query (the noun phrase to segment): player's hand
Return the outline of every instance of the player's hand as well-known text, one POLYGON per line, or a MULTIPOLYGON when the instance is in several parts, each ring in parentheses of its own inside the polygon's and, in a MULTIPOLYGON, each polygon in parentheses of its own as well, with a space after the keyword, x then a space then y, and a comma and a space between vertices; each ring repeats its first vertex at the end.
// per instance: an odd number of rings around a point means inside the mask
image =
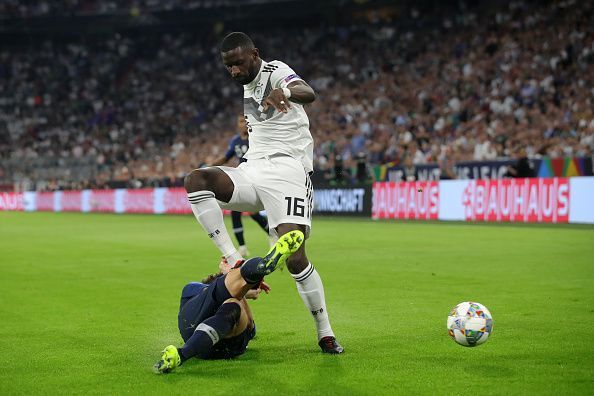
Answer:
POLYGON ((262 290, 259 288, 257 289, 252 289, 248 290, 246 294, 245 293, 245 298, 248 299, 254 300, 258 299, 259 295, 260 294, 262 290))
POLYGON ((220 269, 221 273, 226 274, 231 270, 231 265, 229 264, 224 256, 222 256, 219 265, 219 271, 220 269))
POLYGON ((269 293, 271 289, 269 285, 266 282, 262 281, 261 282, 259 288, 267 294, 269 294, 269 293))
POLYGON ((271 105, 277 110, 286 114, 291 107, 290 102, 285 96, 282 89, 278 88, 271 91, 268 97, 263 100, 262 104, 265 112, 271 105))

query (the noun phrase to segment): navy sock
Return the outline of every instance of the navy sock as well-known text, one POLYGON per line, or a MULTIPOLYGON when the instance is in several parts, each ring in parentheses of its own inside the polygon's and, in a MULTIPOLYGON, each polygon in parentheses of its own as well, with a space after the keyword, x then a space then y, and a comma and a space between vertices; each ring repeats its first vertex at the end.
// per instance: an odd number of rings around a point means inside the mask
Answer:
POLYGON ((251 215, 251 218, 259 224, 261 228, 267 232, 268 233, 269 231, 268 222, 267 218, 263 216, 258 213, 255 213, 251 215))
POLYGON ((182 362, 192 357, 196 356, 204 359, 208 359, 212 352, 215 344, 229 334, 240 318, 241 310, 239 303, 232 302, 221 305, 213 317, 208 318, 198 325, 192 336, 186 342, 183 347, 178 349, 182 362))
POLYGON ((241 246, 245 245, 243 226, 241 216, 241 212, 233 211, 231 213, 233 229, 234 233, 239 245, 241 246))
POLYGON ((253 257, 244 262, 240 269, 240 273, 243 278, 246 282, 250 284, 254 284, 258 283, 263 280, 266 275, 264 266, 260 264, 264 261, 261 257, 253 257))

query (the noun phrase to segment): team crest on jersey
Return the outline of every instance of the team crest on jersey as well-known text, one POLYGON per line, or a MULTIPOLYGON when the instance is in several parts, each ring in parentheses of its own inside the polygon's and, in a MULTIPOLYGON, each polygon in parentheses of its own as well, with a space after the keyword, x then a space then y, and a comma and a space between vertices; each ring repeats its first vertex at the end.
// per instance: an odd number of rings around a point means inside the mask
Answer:
POLYGON ((269 106, 267 110, 265 110, 261 103, 263 98, 268 96, 272 90, 269 76, 263 93, 261 93, 263 87, 263 83, 259 83, 254 92, 254 97, 244 98, 244 115, 250 115, 259 121, 264 121, 273 116, 275 109, 273 106, 269 106), (258 89, 261 92, 258 95, 258 89))
MULTIPOLYGON (((272 90, 271 80, 271 74, 280 67, 276 64, 272 63, 267 63, 262 69, 261 79, 254 89, 252 97, 244 97, 244 115, 250 115, 258 121, 264 121, 270 118, 274 115, 275 109, 273 106, 269 106, 267 110, 264 110, 262 103, 263 99, 267 97, 272 90)), ((294 78, 295 74, 289 77, 294 78)))
POLYGON ((263 87, 261 83, 260 84, 259 83, 255 89, 254 94, 254 95, 257 101, 259 99, 263 99, 262 96, 263 91, 263 87))

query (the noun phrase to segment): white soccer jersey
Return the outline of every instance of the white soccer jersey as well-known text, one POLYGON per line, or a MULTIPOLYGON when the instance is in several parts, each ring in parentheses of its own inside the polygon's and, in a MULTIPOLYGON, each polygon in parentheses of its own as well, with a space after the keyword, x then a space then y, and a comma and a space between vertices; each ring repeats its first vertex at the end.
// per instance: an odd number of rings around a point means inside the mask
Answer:
POLYGON ((272 105, 265 112, 261 103, 270 93, 273 89, 284 88, 291 82, 302 79, 287 65, 279 61, 266 62, 262 60, 260 71, 252 82, 244 86, 244 111, 249 127, 249 148, 245 156, 248 160, 262 158, 280 153, 288 155, 301 161, 304 167, 308 172, 313 170, 313 139, 309 130, 309 121, 306 113, 302 105, 291 102, 287 113, 279 112, 272 105))

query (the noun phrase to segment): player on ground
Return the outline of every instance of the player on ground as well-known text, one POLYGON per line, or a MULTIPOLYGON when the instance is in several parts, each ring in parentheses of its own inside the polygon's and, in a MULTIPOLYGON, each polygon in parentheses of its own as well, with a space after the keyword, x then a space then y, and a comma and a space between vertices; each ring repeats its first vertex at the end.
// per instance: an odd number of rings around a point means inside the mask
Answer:
POLYGON ((249 291, 261 283, 264 277, 285 264, 288 257, 297 251, 304 241, 304 235, 299 231, 291 231, 279 238, 264 258, 257 257, 248 260, 237 269, 230 270, 221 266, 221 274, 209 277, 204 283, 193 282, 185 286, 182 291, 178 321, 179 331, 185 343, 180 349, 170 344, 164 349, 162 358, 153 366, 158 373, 168 373, 192 357, 198 357, 204 359, 231 359, 244 353, 250 340, 255 336, 255 325, 252 314, 245 299, 249 291))
MULTIPOLYGON (((219 206, 232 210, 255 212, 263 209, 267 211, 269 226, 278 236, 293 230, 301 230, 307 237, 310 231, 313 200, 313 189, 309 174, 313 169, 313 140, 309 130, 309 121, 302 105, 315 101, 315 94, 312 88, 287 65, 279 61, 266 62, 260 58, 258 50, 246 34, 235 32, 224 37, 220 49, 223 62, 232 78, 244 86, 244 114, 248 123, 249 139, 249 149, 245 156, 247 161, 236 168, 224 167, 212 167, 194 170, 185 178, 185 186, 194 215, 215 244, 231 264, 242 259, 226 231, 219 206)), ((307 308, 311 312, 317 328, 319 346, 326 353, 342 353, 343 349, 337 341, 331 328, 326 307, 323 285, 319 274, 307 258, 304 243, 299 250, 287 260, 287 266, 296 282, 298 291, 307 308)))
MULTIPOLYGON (((211 164, 213 166, 218 166, 226 164, 229 160, 235 156, 241 164, 247 160, 243 158, 249 147, 248 132, 247 124, 244 115, 239 115, 237 121, 237 126, 240 134, 234 136, 230 142, 228 149, 224 156, 220 157, 211 164)), ((238 250, 239 254, 248 258, 250 254, 245 243, 241 212, 236 211, 232 211, 231 214, 234 233, 239 245, 238 250)), ((258 223, 263 230, 268 234, 269 232, 267 219, 257 212, 250 215, 251 218, 258 223)))

